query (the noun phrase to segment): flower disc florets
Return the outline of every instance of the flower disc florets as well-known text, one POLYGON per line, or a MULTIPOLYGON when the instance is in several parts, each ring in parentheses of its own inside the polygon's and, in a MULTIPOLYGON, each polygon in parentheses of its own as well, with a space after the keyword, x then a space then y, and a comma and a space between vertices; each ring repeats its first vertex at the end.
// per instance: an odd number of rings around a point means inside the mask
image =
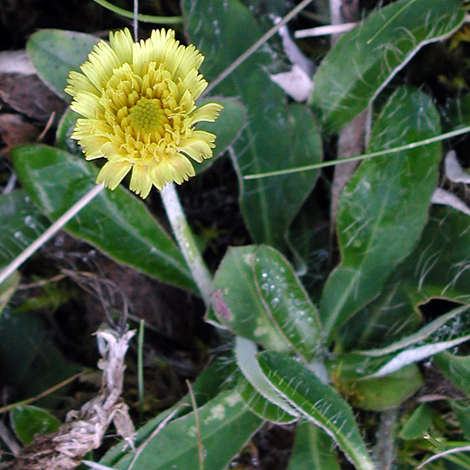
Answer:
POLYGON ((78 119, 72 138, 77 139, 83 148, 87 160, 104 157, 108 160, 98 174, 97 183, 104 183, 109 189, 115 189, 131 169, 130 189, 143 197, 147 197, 153 185, 160 189, 167 183, 174 181, 179 184, 195 174, 193 166, 188 157, 198 162, 211 157, 216 135, 193 127, 200 121, 214 122, 223 106, 217 103, 208 103, 198 108, 194 103, 208 85, 198 70, 204 58, 193 45, 183 46, 176 41, 174 30, 154 30, 148 40, 134 43, 128 29, 110 34, 110 43, 99 41, 81 68, 83 74, 72 70, 65 91, 73 97, 71 108, 83 117, 78 119))

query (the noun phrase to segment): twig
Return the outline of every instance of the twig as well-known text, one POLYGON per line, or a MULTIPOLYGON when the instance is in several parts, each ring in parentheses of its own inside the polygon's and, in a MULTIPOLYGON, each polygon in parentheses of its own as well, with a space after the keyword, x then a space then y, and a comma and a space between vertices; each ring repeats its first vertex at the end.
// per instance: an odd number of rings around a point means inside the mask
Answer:
POLYGON ((78 201, 72 206, 60 217, 41 235, 7 266, 0 273, 0 284, 8 277, 28 259, 41 247, 48 241, 60 230, 92 200, 101 192, 104 186, 102 185, 95 186, 78 201))
POLYGON ((189 380, 186 380, 192 404, 195 417, 196 426, 197 432, 198 452, 199 460, 199 464, 200 470, 204 470, 204 457, 201 431, 199 419, 197 408, 197 404, 191 384, 189 380))
POLYGON ((39 395, 17 402, 1 407, 0 408, 0 414, 10 410, 17 406, 29 404, 34 402, 48 395, 70 383, 76 379, 84 374, 84 372, 80 372, 68 378, 48 389, 40 393, 39 395))
POLYGON ((144 395, 144 384, 143 361, 143 351, 144 341, 145 323, 145 319, 140 319, 139 332, 138 331, 137 364, 138 392, 139 402, 139 419, 141 423, 143 419, 144 395))

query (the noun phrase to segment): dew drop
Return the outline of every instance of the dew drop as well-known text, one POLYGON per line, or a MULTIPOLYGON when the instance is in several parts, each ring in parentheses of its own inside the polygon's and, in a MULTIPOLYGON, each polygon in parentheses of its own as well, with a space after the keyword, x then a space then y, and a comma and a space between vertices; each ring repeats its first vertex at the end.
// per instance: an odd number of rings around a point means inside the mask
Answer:
POLYGON ((24 221, 25 223, 28 227, 33 229, 36 228, 36 224, 32 216, 30 215, 29 215, 25 217, 24 221))

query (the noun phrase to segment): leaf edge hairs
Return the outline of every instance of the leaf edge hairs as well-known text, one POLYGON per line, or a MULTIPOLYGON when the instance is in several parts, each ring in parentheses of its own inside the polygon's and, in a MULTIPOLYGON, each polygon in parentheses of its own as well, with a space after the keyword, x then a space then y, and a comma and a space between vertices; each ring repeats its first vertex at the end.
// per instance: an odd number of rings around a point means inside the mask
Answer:
POLYGON ((197 108, 195 101, 209 85, 198 70, 204 59, 203 55, 193 45, 183 46, 176 40, 174 31, 162 29, 152 31, 150 39, 134 42, 128 28, 110 33, 109 43, 102 40, 96 44, 81 68, 82 73, 75 71, 70 72, 65 92, 73 97, 70 108, 80 115, 71 137, 79 142, 87 160, 104 158, 108 160, 97 175, 96 184, 102 183, 113 191, 132 169, 129 189, 145 199, 153 186, 160 190, 168 183, 173 182, 180 184, 196 174, 191 159, 199 163, 213 156, 216 135, 194 127, 198 122, 214 122, 223 108, 222 104, 211 102, 197 108))

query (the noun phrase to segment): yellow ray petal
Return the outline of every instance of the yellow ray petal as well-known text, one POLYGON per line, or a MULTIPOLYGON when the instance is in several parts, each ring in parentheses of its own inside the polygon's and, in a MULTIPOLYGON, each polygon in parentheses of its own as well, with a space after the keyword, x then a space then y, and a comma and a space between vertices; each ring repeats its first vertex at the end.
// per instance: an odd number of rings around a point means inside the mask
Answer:
POLYGON ((138 195, 140 195, 144 199, 148 196, 152 187, 152 181, 149 174, 149 165, 137 164, 133 167, 129 188, 138 195))
POLYGON ((197 130, 192 133, 191 137, 181 140, 178 150, 186 154, 199 163, 203 161, 203 159, 207 159, 212 157, 212 150, 215 146, 214 142, 216 137, 215 135, 205 131, 197 130))
POLYGON ((132 63, 133 49, 133 40, 130 32, 128 28, 123 29, 125 30, 116 31, 115 33, 110 33, 110 43, 111 47, 115 52, 121 64, 122 63, 132 63))
POLYGON ((99 92, 95 85, 83 74, 75 71, 71 71, 67 80, 68 84, 64 91, 73 97, 77 94, 77 90, 86 91, 95 94, 99 96, 99 92))
POLYGON ((207 103, 200 107, 195 109, 190 116, 191 124, 194 124, 200 122, 214 122, 217 118, 219 116, 220 112, 223 108, 221 104, 213 102, 207 103))
POLYGON ((70 106, 72 110, 81 115, 88 118, 96 118, 99 111, 101 111, 101 107, 99 102, 99 98, 93 93, 86 91, 80 91, 76 93, 74 100, 70 106))
POLYGON ((97 177, 96 182, 98 184, 103 183, 108 189, 114 190, 131 169, 132 164, 128 162, 122 161, 114 162, 116 161, 108 161, 101 169, 97 177))

